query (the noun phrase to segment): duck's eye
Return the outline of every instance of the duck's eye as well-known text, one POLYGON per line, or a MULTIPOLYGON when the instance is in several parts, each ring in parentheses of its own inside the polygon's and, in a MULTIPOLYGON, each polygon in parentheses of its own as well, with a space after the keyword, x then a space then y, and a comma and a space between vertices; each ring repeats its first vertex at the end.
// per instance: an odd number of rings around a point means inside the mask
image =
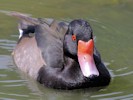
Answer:
POLYGON ((72 40, 75 41, 76 39, 76 35, 72 35, 72 40))

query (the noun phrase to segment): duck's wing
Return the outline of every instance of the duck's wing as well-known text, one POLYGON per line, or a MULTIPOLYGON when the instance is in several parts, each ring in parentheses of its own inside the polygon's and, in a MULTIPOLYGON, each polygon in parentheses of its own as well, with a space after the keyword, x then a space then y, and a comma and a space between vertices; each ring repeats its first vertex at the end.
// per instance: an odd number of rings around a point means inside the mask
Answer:
POLYGON ((47 24, 51 30, 52 30, 60 34, 65 34, 68 29, 68 26, 69 22, 61 21, 56 20, 51 18, 39 18, 37 19, 41 22, 39 23, 46 24, 47 24))
POLYGON ((6 14, 6 15, 14 17, 20 19, 18 20, 22 20, 28 22, 33 25, 35 25, 39 24, 38 20, 36 18, 32 18, 30 14, 26 14, 14 11, 10 11, 0 10, 0 12, 6 14))
POLYGON ((8 11, 0 10, 0 12, 4 13, 9 16, 15 17, 15 18, 19 19, 19 23, 18 28, 21 29, 25 29, 25 30, 30 26, 36 26, 42 24, 43 24, 44 27, 47 27, 51 29, 51 30, 57 32, 55 33, 59 33, 57 35, 61 34, 65 34, 68 29, 68 24, 70 23, 63 21, 58 21, 54 19, 50 18, 35 18, 31 17, 31 16, 30 14, 26 14, 14 11, 8 11))
MULTIPOLYGON (((45 54, 46 54, 45 51, 46 50, 45 47, 47 47, 52 44, 53 46, 51 46, 50 50, 54 49, 54 47, 57 49, 57 54, 60 54, 59 60, 61 60, 62 62, 63 54, 61 54, 63 48, 61 48, 62 44, 64 44, 60 40, 59 38, 63 39, 63 37, 65 33, 67 30, 67 24, 66 24, 63 22, 56 21, 52 19, 41 19, 40 21, 40 18, 33 18, 29 15, 20 13, 19 12, 1 11, 4 13, 10 16, 12 16, 19 19, 19 28, 22 29, 28 30, 28 27, 31 26, 35 27, 35 36, 31 37, 27 36, 25 38, 25 36, 20 39, 17 45, 12 54, 13 54, 14 61, 17 66, 22 70, 27 73, 32 77, 36 79, 38 74, 39 69, 44 65, 46 65, 45 54), (60 44, 58 45, 54 45, 54 43, 56 44, 60 44), (40 62, 37 62, 38 61, 40 62)), ((54 60, 51 62, 56 61, 53 63, 57 63, 56 60, 54 60)), ((52 54, 54 56, 53 52, 52 54)), ((54 59, 56 59, 55 56, 54 59)), ((50 51, 52 52, 54 51, 50 51)))

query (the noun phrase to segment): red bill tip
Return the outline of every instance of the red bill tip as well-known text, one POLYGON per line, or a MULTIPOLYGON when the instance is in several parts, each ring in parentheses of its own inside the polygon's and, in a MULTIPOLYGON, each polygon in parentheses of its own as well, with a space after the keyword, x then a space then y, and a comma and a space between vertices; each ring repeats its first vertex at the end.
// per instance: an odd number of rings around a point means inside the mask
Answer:
POLYGON ((88 53, 87 54, 93 55, 94 43, 93 39, 92 39, 87 42, 85 42, 81 40, 79 40, 78 45, 78 53, 82 53, 81 54, 83 53, 84 54, 88 53))

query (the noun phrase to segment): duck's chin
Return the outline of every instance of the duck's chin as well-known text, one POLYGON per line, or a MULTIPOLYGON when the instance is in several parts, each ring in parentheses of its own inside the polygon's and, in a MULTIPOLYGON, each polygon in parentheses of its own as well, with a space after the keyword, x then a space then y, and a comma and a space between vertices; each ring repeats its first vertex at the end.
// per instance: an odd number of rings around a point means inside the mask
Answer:
POLYGON ((99 76, 99 72, 95 64, 93 56, 94 42, 91 38, 88 42, 85 42, 81 40, 78 41, 78 59, 82 73, 85 77, 98 76, 99 76))

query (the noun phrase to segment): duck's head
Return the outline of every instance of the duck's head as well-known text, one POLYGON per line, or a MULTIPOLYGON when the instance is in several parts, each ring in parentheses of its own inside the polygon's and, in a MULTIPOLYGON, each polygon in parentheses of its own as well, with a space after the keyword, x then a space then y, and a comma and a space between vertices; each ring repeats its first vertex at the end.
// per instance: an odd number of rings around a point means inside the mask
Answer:
POLYGON ((94 44, 92 31, 91 27, 88 22, 87 22, 83 20, 79 19, 80 20, 75 20, 70 23, 68 27, 68 30, 65 36, 64 43, 64 50, 66 55, 72 58, 77 60, 80 66, 80 68, 82 72, 82 74, 86 77, 99 76, 99 73, 94 60, 93 56, 94 48, 94 44))

